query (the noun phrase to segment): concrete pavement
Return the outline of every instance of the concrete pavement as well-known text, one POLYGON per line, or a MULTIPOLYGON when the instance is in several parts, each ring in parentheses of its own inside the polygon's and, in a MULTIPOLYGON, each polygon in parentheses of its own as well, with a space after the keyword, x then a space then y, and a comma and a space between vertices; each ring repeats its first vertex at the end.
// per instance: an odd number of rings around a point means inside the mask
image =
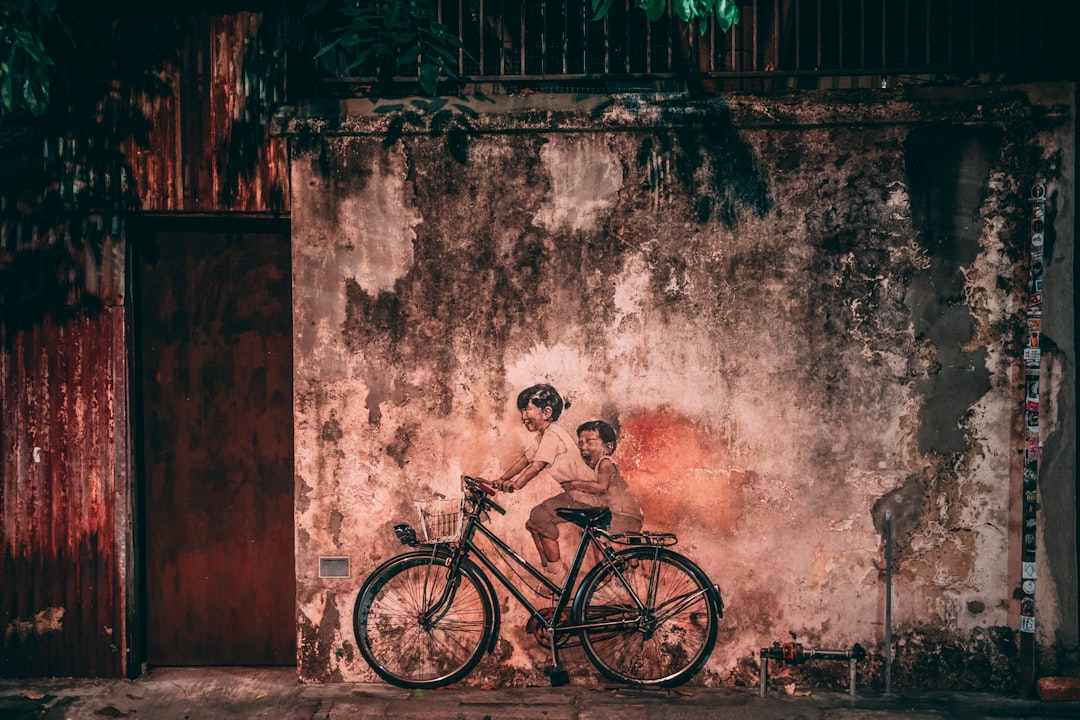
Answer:
POLYGON ((90 679, 0 680, 0 720, 99 720, 103 718, 140 718, 146 720, 217 720, 227 718, 290 720, 360 720, 382 718, 401 720, 754 720, 888 720, 895 718, 927 720, 979 720, 983 718, 1080 718, 1080 702, 1049 702, 975 693, 864 693, 853 697, 839 692, 812 692, 805 697, 772 693, 761 699, 756 688, 706 688, 689 686, 670 691, 650 691, 612 685, 484 689, 456 687, 428 692, 411 691, 374 683, 300 684, 293 668, 160 668, 135 681, 90 679))

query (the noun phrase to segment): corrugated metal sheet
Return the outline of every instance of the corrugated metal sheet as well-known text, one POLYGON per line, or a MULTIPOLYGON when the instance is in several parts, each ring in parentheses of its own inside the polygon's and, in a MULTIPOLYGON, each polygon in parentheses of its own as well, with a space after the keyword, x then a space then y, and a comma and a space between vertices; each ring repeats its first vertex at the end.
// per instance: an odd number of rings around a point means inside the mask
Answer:
POLYGON ((104 188, 118 188, 123 164, 107 163, 88 138, 49 138, 42 128, 4 125, 0 138, 4 161, 0 190, 0 519, 0 674, 7 676, 78 675, 120 676, 126 669, 126 560, 130 551, 129 470, 123 223, 118 221, 122 207, 104 188))
MULTIPOLYGON (((123 536, 126 527, 127 455, 126 423, 116 421, 126 417, 125 326, 123 308, 112 307, 61 321, 62 315, 48 312, 23 328, 11 323, 0 324, 0 407, 2 411, 0 471, 0 496, 2 581, 0 611, 4 630, 0 667, 3 676, 117 676, 124 673, 126 605, 123 580, 123 536)), ((35 316, 40 307, 22 308, 35 316)))
POLYGON ((129 160, 142 211, 285 213, 289 210, 285 139, 271 136, 267 129, 274 106, 285 99, 285 37, 287 25, 283 16, 244 12, 225 16, 204 15, 181 19, 178 36, 183 41, 165 61, 161 78, 172 94, 132 94, 132 106, 148 130, 146 139, 127 138, 123 152, 129 160))

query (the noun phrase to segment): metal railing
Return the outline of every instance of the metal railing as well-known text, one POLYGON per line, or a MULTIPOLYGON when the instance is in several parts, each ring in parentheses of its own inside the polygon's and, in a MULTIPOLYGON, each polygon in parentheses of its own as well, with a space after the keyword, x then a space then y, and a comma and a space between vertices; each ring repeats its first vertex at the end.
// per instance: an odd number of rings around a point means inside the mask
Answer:
MULTIPOLYGON (((864 85, 902 76, 947 82, 1014 79, 1076 79, 1075 64, 1069 46, 1077 30, 1080 4, 1072 0, 757 0, 739 0, 740 22, 724 33, 711 21, 702 33, 667 14, 653 23, 628 0, 617 0, 604 20, 594 21, 591 0, 437 0, 439 20, 461 40, 456 84, 494 83, 509 88, 529 86, 541 91, 586 85, 664 87, 710 78, 713 87, 729 87, 732 81, 771 78, 774 86, 815 87, 825 78, 846 77, 864 85)), ((337 57, 324 68, 339 81, 355 83, 375 80, 376 68, 369 64, 343 76, 350 59, 337 57)))

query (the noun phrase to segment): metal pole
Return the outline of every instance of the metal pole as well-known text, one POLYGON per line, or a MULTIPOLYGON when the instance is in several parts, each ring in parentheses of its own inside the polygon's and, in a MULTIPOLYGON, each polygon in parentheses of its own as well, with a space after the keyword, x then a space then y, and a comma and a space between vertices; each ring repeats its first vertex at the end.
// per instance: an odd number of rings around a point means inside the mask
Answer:
POLYGON ((760 689, 759 694, 763 699, 766 695, 766 691, 768 671, 768 666, 769 658, 762 652, 761 658, 760 681, 760 689))
POLYGON ((886 586, 885 609, 884 674, 885 694, 891 694, 892 645, 892 630, 891 626, 892 616, 892 514, 891 509, 886 509, 885 516, 886 550, 885 554, 886 566, 885 582, 886 586))

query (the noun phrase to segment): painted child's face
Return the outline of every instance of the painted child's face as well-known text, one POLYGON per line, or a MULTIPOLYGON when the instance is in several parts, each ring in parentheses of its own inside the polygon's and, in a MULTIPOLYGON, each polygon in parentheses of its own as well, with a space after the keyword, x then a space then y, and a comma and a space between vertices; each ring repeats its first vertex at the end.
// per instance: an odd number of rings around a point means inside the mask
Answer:
POLYGON ((592 430, 586 430, 579 433, 578 442, 579 451, 583 459, 589 467, 595 468, 601 458, 607 454, 607 447, 600 437, 598 431, 592 430))
POLYGON ((540 408, 529 402, 521 411, 521 421, 525 428, 531 432, 536 432, 545 429, 551 422, 550 418, 552 413, 551 408, 540 408))

